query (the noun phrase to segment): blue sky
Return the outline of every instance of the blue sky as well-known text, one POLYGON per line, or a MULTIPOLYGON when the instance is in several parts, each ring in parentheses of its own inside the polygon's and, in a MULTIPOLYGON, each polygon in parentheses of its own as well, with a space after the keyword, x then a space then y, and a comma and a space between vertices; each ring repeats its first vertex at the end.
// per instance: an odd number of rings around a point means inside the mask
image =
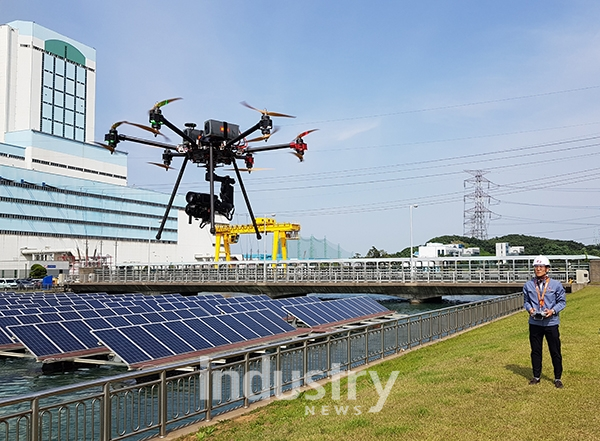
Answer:
MULTIPOLYGON (((465 210, 474 206, 463 199, 474 191, 465 181, 474 176, 464 170, 483 170, 493 213, 487 228, 488 237, 523 234, 593 243, 600 241, 600 146, 600 3, 593 1, 343 1, 107 1, 103 2, 0 0, 0 22, 31 20, 97 49, 97 88, 96 131, 98 141, 113 122, 124 119, 144 123, 149 108, 158 100, 174 97, 185 98, 164 108, 164 115, 177 125, 219 118, 247 128, 256 122, 258 114, 238 104, 244 100, 256 107, 297 115, 296 120, 276 119, 281 129, 269 142, 286 142, 305 129, 320 128, 305 138, 309 148, 303 164, 285 151, 256 154, 256 167, 270 169, 243 176, 256 215, 275 214, 280 221, 301 223, 303 237, 324 238, 348 251, 365 254, 371 246, 394 253, 410 245, 409 205, 419 205, 413 212, 414 245, 439 235, 464 233, 465 210)), ((160 161, 161 151, 125 143, 118 147, 129 152, 130 184, 169 193, 177 174, 152 168, 146 161, 160 161)), ((208 190, 203 171, 189 166, 180 192, 208 190)), ((246 210, 238 190, 236 222, 246 223, 246 210)))

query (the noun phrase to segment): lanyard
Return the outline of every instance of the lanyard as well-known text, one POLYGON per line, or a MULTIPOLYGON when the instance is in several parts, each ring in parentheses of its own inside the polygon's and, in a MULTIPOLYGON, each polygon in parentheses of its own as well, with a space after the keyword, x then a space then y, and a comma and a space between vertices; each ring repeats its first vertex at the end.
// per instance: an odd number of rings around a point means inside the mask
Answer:
POLYGON ((537 279, 536 280, 535 286, 538 299, 539 307, 543 309, 544 303, 544 298, 549 283, 549 279, 547 276, 543 291, 540 295, 540 291, 538 286, 537 279))

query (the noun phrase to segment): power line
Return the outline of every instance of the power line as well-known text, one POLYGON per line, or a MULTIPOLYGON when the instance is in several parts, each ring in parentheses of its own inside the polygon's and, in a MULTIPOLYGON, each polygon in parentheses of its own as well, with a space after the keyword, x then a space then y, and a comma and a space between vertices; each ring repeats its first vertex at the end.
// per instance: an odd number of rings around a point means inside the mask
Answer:
POLYGON ((286 124, 286 126, 295 126, 301 124, 318 124, 358 120, 363 119, 379 118, 393 116, 420 113, 434 111, 454 109, 476 106, 480 105, 497 103, 536 98, 569 93, 587 91, 600 88, 600 84, 578 88, 568 89, 557 91, 544 92, 533 94, 510 97, 478 101, 474 102, 424 108, 385 113, 342 118, 300 123, 296 123, 286 124))

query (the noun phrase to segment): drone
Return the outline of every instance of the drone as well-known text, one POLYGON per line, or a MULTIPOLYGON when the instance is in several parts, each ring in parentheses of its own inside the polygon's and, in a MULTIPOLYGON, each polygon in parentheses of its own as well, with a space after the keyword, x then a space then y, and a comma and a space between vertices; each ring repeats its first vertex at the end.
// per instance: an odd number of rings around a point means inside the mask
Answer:
POLYGON ((155 239, 160 240, 187 164, 191 162, 206 168, 205 180, 209 182, 209 194, 190 191, 186 195, 186 205, 185 210, 191 224, 193 219, 200 220, 200 229, 210 223, 210 234, 216 234, 215 215, 221 215, 231 222, 235 210, 233 185, 237 182, 230 176, 220 176, 215 173, 216 168, 222 166, 232 166, 238 181, 258 239, 261 237, 241 175, 242 171, 252 172, 254 165, 254 154, 258 152, 283 149, 289 149, 302 163, 308 146, 302 138, 317 129, 312 129, 301 133, 288 143, 252 147, 250 143, 268 140, 277 130, 273 125, 271 117, 296 118, 290 115, 258 109, 245 102, 240 102, 243 106, 261 113, 260 121, 242 133, 238 125, 222 121, 210 119, 204 122, 203 129, 199 129, 195 123, 185 123, 185 129, 181 130, 167 119, 162 112, 162 107, 181 98, 173 98, 157 102, 149 111, 149 126, 127 121, 120 121, 113 124, 104 138, 105 143, 94 143, 114 153, 118 144, 124 140, 164 149, 161 163, 149 162, 168 171, 174 169, 171 165, 174 158, 182 157, 183 161, 155 239), (167 137, 161 132, 161 128, 166 127, 182 138, 182 143, 175 145, 165 142, 130 136, 118 132, 118 128, 124 124, 137 127, 169 141, 167 137), (220 183, 219 195, 215 194, 215 182, 220 183), (237 160, 244 161, 245 168, 238 168, 237 160), (260 130, 260 135, 251 139, 246 138, 260 130))

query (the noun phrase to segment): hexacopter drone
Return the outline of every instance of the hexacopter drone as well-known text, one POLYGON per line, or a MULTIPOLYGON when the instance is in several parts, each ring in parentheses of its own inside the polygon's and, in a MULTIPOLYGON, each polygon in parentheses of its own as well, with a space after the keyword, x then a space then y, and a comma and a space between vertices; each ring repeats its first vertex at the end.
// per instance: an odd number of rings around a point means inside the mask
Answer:
POLYGON ((241 133, 238 125, 210 119, 205 122, 203 130, 196 129, 196 123, 187 123, 182 131, 163 116, 161 108, 167 104, 182 98, 173 98, 156 103, 149 112, 150 127, 126 121, 121 121, 114 124, 104 138, 106 144, 95 142, 113 153, 120 141, 130 141, 164 149, 162 156, 162 163, 150 163, 168 170, 172 169, 171 164, 174 157, 184 158, 170 198, 156 236, 159 241, 165 225, 188 161, 206 167, 205 180, 210 182, 210 193, 187 192, 186 197, 187 204, 185 210, 190 222, 194 219, 199 219, 201 228, 210 223, 210 233, 215 234, 215 214, 221 215, 231 221, 235 209, 233 200, 235 180, 229 176, 219 176, 214 173, 218 166, 231 165, 235 172, 258 239, 261 237, 241 176, 241 171, 252 171, 254 163, 253 154, 257 152, 290 148, 301 162, 307 147, 302 137, 318 129, 309 130, 299 134, 292 142, 259 147, 250 147, 250 143, 269 139, 275 131, 270 116, 293 118, 293 116, 254 108, 245 102, 240 104, 261 113, 261 118, 256 124, 245 131, 241 133), (163 125, 182 137, 182 144, 175 145, 121 134, 116 129, 123 124, 133 125, 157 135, 165 136, 159 131, 163 125), (214 181, 221 183, 219 195, 215 195, 214 181), (245 139, 259 129, 262 135, 252 139, 245 139), (245 168, 239 169, 236 160, 244 160, 245 168))

